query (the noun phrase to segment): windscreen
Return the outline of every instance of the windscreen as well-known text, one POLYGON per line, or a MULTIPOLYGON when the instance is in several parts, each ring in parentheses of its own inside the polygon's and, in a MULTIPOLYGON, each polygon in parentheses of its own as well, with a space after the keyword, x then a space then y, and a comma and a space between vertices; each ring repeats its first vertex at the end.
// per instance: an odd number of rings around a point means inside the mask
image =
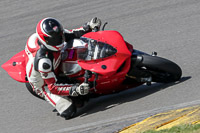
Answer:
POLYGON ((115 48, 108 44, 95 40, 89 38, 81 37, 80 39, 87 44, 85 48, 79 48, 77 52, 78 55, 78 59, 81 60, 95 60, 105 58, 113 55, 118 51, 115 48))

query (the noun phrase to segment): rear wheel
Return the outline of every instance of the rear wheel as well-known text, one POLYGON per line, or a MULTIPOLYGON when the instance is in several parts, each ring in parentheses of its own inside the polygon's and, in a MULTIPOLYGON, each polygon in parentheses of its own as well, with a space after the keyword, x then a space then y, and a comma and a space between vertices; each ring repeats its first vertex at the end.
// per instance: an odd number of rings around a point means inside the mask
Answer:
POLYGON ((43 100, 45 99, 41 97, 34 92, 32 86, 31 87, 30 83, 25 83, 27 89, 30 93, 36 97, 41 99, 43 100))

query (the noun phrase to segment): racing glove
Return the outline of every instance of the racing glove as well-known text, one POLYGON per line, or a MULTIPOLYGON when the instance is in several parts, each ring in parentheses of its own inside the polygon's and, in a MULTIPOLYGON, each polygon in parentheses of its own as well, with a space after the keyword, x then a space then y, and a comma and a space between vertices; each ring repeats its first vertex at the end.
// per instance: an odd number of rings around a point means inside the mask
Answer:
POLYGON ((86 24, 89 25, 89 26, 93 31, 96 27, 99 31, 101 24, 101 20, 98 18, 96 17, 94 18, 89 22, 86 24))
POLYGON ((78 87, 74 87, 71 89, 69 94, 71 95, 69 96, 76 96, 81 95, 85 95, 89 93, 89 90, 90 88, 88 83, 84 83, 80 84, 78 87))

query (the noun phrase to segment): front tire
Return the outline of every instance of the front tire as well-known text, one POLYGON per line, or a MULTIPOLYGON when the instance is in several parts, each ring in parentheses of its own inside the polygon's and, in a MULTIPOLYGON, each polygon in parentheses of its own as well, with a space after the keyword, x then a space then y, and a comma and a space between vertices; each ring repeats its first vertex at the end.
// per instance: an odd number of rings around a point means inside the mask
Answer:
POLYGON ((139 68, 149 73, 152 77, 152 81, 155 82, 167 83, 172 82, 178 81, 181 77, 182 75, 182 71, 180 67, 175 63, 171 61, 160 57, 148 55, 142 55, 143 58, 142 61, 137 67, 141 67, 139 68))

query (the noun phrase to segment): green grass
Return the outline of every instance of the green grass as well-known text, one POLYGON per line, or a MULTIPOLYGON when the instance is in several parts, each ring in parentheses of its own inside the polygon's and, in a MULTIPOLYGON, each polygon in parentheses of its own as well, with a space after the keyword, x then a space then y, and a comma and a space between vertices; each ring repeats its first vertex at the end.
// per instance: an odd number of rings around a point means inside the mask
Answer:
POLYGON ((173 128, 169 129, 157 131, 152 130, 143 132, 144 133, 200 133, 200 124, 195 124, 197 125, 184 125, 172 127, 173 128))

